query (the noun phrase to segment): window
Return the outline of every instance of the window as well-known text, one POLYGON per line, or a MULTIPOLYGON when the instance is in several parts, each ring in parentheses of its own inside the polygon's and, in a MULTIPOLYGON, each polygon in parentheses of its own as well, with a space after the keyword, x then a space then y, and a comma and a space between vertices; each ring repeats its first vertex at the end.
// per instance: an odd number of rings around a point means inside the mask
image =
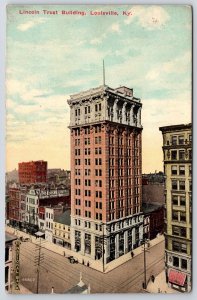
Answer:
POLYGON ((91 196, 91 191, 89 190, 85 190, 85 196, 91 196))
POLYGON ((177 145, 177 136, 172 136, 172 145, 177 145))
POLYGON ((96 213, 96 219, 98 220, 102 220, 102 214, 100 213, 96 213))
POLYGON ((177 160, 177 151, 171 151, 171 159, 173 160, 177 160))
POLYGON ((191 161, 192 157, 192 150, 189 150, 189 158, 191 161))
POLYGON ((91 212, 89 211, 85 211, 85 217, 91 218, 91 212))
POLYGON ((96 208, 101 209, 102 209, 102 202, 96 202, 96 208))
POLYGON ((91 170, 89 169, 85 169, 85 176, 90 176, 91 170))
POLYGON ((175 251, 182 252, 183 253, 187 253, 187 245, 179 242, 173 241, 172 244, 172 250, 175 251))
POLYGON ((178 236, 180 235, 180 232, 179 227, 175 226, 172 226, 172 234, 178 236))
POLYGON ((172 213, 172 220, 178 221, 178 211, 173 210, 172 213))
POLYGON ((186 228, 184 227, 180 227, 180 236, 185 237, 186 237, 187 231, 186 233, 186 228))
POLYGON ((95 191, 96 198, 102 198, 102 191, 95 191))
POLYGON ((80 209, 76 209, 75 212, 76 215, 81 215, 81 210, 80 209))
POLYGON ((185 196, 180 196, 180 206, 185 206, 186 204, 186 200, 185 196))
POLYGON ((184 191, 185 189, 185 181, 179 181, 179 190, 180 190, 184 191))
POLYGON ((172 188, 173 190, 177 190, 178 186, 177 184, 177 180, 172 180, 172 188))
POLYGON ((177 165, 175 165, 171 167, 171 174, 173 175, 177 175, 177 165))
POLYGON ((172 226, 172 234, 177 236, 186 237, 186 228, 184 227, 176 226, 172 226))
POLYGON ((180 136, 178 137, 179 145, 183 145, 184 143, 184 136, 180 136))
POLYGON ((178 267, 179 267, 179 258, 177 257, 173 257, 173 266, 178 267))
POLYGON ((178 205, 178 196, 176 195, 172 195, 172 204, 174 205, 178 205))
POLYGON ((183 259, 181 259, 181 268, 183 269, 187 269, 187 260, 183 259))
POLYGON ((86 106, 88 107, 85 107, 85 114, 90 113, 90 106, 86 106))
POLYGON ((185 222, 186 222, 186 213, 184 212, 180 212, 180 221, 185 222))
POLYGON ((91 201, 87 200, 85 200, 85 207, 91 207, 91 201))
POLYGON ((185 166, 179 166, 179 175, 185 175, 185 166))
POLYGON ((185 158, 185 150, 179 150, 179 160, 184 160, 185 158))

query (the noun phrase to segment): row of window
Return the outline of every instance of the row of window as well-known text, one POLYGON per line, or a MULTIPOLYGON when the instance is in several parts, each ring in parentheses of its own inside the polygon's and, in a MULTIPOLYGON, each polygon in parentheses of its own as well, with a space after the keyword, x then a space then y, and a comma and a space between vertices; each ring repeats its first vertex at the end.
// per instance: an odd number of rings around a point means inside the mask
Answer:
POLYGON ((186 222, 186 212, 179 211, 175 210, 172 210, 172 219, 173 221, 186 222))
MULTIPOLYGON (((179 165, 181 166, 173 165, 171 167, 171 174, 174 175, 181 175, 179 176, 185 175, 185 165, 179 165)), ((192 169, 190 164, 189 169, 189 175, 190 177, 192 173, 192 169)))
MULTIPOLYGON (((171 137, 171 141, 172 145, 180 145, 187 144, 187 139, 185 139, 184 135, 175 135, 171 137)), ((191 144, 192 140, 192 135, 189 135, 189 141, 191 144)), ((167 141, 167 144, 169 144, 169 141, 167 141)))
POLYGON ((186 199, 185 195, 174 195, 173 193, 172 198, 172 204, 178 206, 185 206, 186 204, 186 199))
POLYGON ((70 234, 68 234, 68 235, 64 233, 62 235, 61 232, 59 232, 55 230, 54 233, 54 235, 59 236, 61 237, 70 239, 70 234))
POLYGON ((187 253, 187 244, 175 241, 173 241, 172 244, 172 250, 175 251, 183 253, 187 253))
POLYGON ((46 228, 53 229, 53 223, 49 222, 46 222, 46 228))
POLYGON ((172 150, 171 153, 171 160, 183 160, 188 159, 186 158, 192 159, 192 150, 190 150, 192 149, 188 150, 188 154, 187 153, 185 150, 172 150), (188 155, 189 154, 189 157, 188 155))
MULTIPOLYGON (((102 202, 96 202, 95 205, 96 208, 101 209, 102 209, 102 202)), ((85 200, 85 207, 91 207, 91 201, 87 200, 85 200)), ((81 204, 81 199, 75 199, 75 204, 80 206, 81 204)))
MULTIPOLYGON (((98 231, 102 231, 102 225, 98 224, 95 224, 95 230, 98 231)), ((91 222, 87 221, 85 221, 84 226, 85 224, 85 228, 91 228, 91 222)), ((75 225, 77 226, 81 226, 81 220, 75 219, 75 225)), ((77 237, 80 237, 80 234, 77 234, 77 237)))
POLYGON ((186 270, 187 270, 187 260, 185 259, 179 259, 179 257, 174 257, 173 255, 173 266, 176 267, 186 270))
MULTIPOLYGON (((172 182, 172 190, 176 190, 185 191, 185 180, 179 180, 173 179, 172 182)), ((192 191, 192 181, 189 181, 189 191, 192 191)))
MULTIPOLYGON (((101 131, 101 126, 99 125, 97 125, 92 128, 94 128, 94 132, 96 133, 100 133, 101 131)), ((90 134, 90 127, 85 127, 84 129, 84 133, 85 135, 90 134)), ((78 128, 74 130, 75 134, 75 136, 80 136, 80 128, 78 128)))
POLYGON ((182 237, 186 237, 187 236, 187 232, 186 227, 174 226, 172 226, 172 234, 178 236, 182 237))
MULTIPOLYGON (((98 220, 102 221, 102 213, 97 213, 97 211, 95 216, 96 220, 98 220)), ((91 218, 91 211, 89 211, 85 210, 85 217, 90 218, 91 218)), ((81 209, 75 209, 75 214, 79 216, 81 215, 81 209)))

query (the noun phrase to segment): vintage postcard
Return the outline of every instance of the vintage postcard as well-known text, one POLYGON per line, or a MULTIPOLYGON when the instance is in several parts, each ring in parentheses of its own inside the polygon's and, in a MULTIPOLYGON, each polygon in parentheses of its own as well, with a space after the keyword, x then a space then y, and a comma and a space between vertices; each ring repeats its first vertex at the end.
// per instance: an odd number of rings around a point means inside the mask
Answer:
POLYGON ((192 7, 187 5, 7 5, 6 58, 6 126, 5 265, 5 290, 13 294, 54 294, 135 293, 189 293, 192 288, 192 94, 192 7))

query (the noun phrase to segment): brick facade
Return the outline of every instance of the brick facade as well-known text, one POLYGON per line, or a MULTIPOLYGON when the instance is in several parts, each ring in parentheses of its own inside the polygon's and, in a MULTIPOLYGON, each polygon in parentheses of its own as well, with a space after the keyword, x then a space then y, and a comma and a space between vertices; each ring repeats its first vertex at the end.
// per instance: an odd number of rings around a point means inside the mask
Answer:
POLYGON ((19 183, 21 184, 36 183, 46 183, 47 179, 47 162, 42 160, 40 161, 22 162, 18 164, 19 183))

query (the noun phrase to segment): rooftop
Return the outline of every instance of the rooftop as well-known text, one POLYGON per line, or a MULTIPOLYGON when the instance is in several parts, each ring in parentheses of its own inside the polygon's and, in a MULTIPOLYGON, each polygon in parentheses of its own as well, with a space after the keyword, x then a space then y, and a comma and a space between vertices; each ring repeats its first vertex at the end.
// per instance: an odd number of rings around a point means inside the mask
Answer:
POLYGON ((167 131, 173 131, 180 130, 191 129, 192 127, 192 123, 187 123, 189 124, 185 124, 171 125, 167 126, 159 127, 159 130, 163 132, 164 130, 164 132, 167 131))
POLYGON ((132 102, 136 102, 140 103, 141 102, 140 98, 137 98, 133 96, 133 89, 123 86, 118 87, 114 89, 106 85, 102 85, 95 88, 92 88, 88 90, 77 93, 76 94, 70 95, 70 100, 69 98, 68 103, 69 105, 71 101, 75 101, 85 99, 91 95, 91 97, 97 96, 98 94, 102 94, 106 92, 108 92, 112 94, 117 95, 120 97, 122 97, 127 100, 132 102))
POLYGON ((71 222, 71 216, 70 216, 71 214, 71 210, 69 209, 67 209, 64 213, 58 216, 55 216, 54 219, 55 222, 63 224, 70 226, 71 222))
POLYGON ((153 203, 155 204, 151 203, 142 203, 142 209, 143 213, 148 214, 155 211, 160 208, 164 206, 163 205, 159 203, 153 203))
POLYGON ((87 285, 84 285, 82 286, 77 285, 73 287, 69 290, 64 293, 68 294, 66 293, 71 294, 80 294, 88 289, 87 285))

